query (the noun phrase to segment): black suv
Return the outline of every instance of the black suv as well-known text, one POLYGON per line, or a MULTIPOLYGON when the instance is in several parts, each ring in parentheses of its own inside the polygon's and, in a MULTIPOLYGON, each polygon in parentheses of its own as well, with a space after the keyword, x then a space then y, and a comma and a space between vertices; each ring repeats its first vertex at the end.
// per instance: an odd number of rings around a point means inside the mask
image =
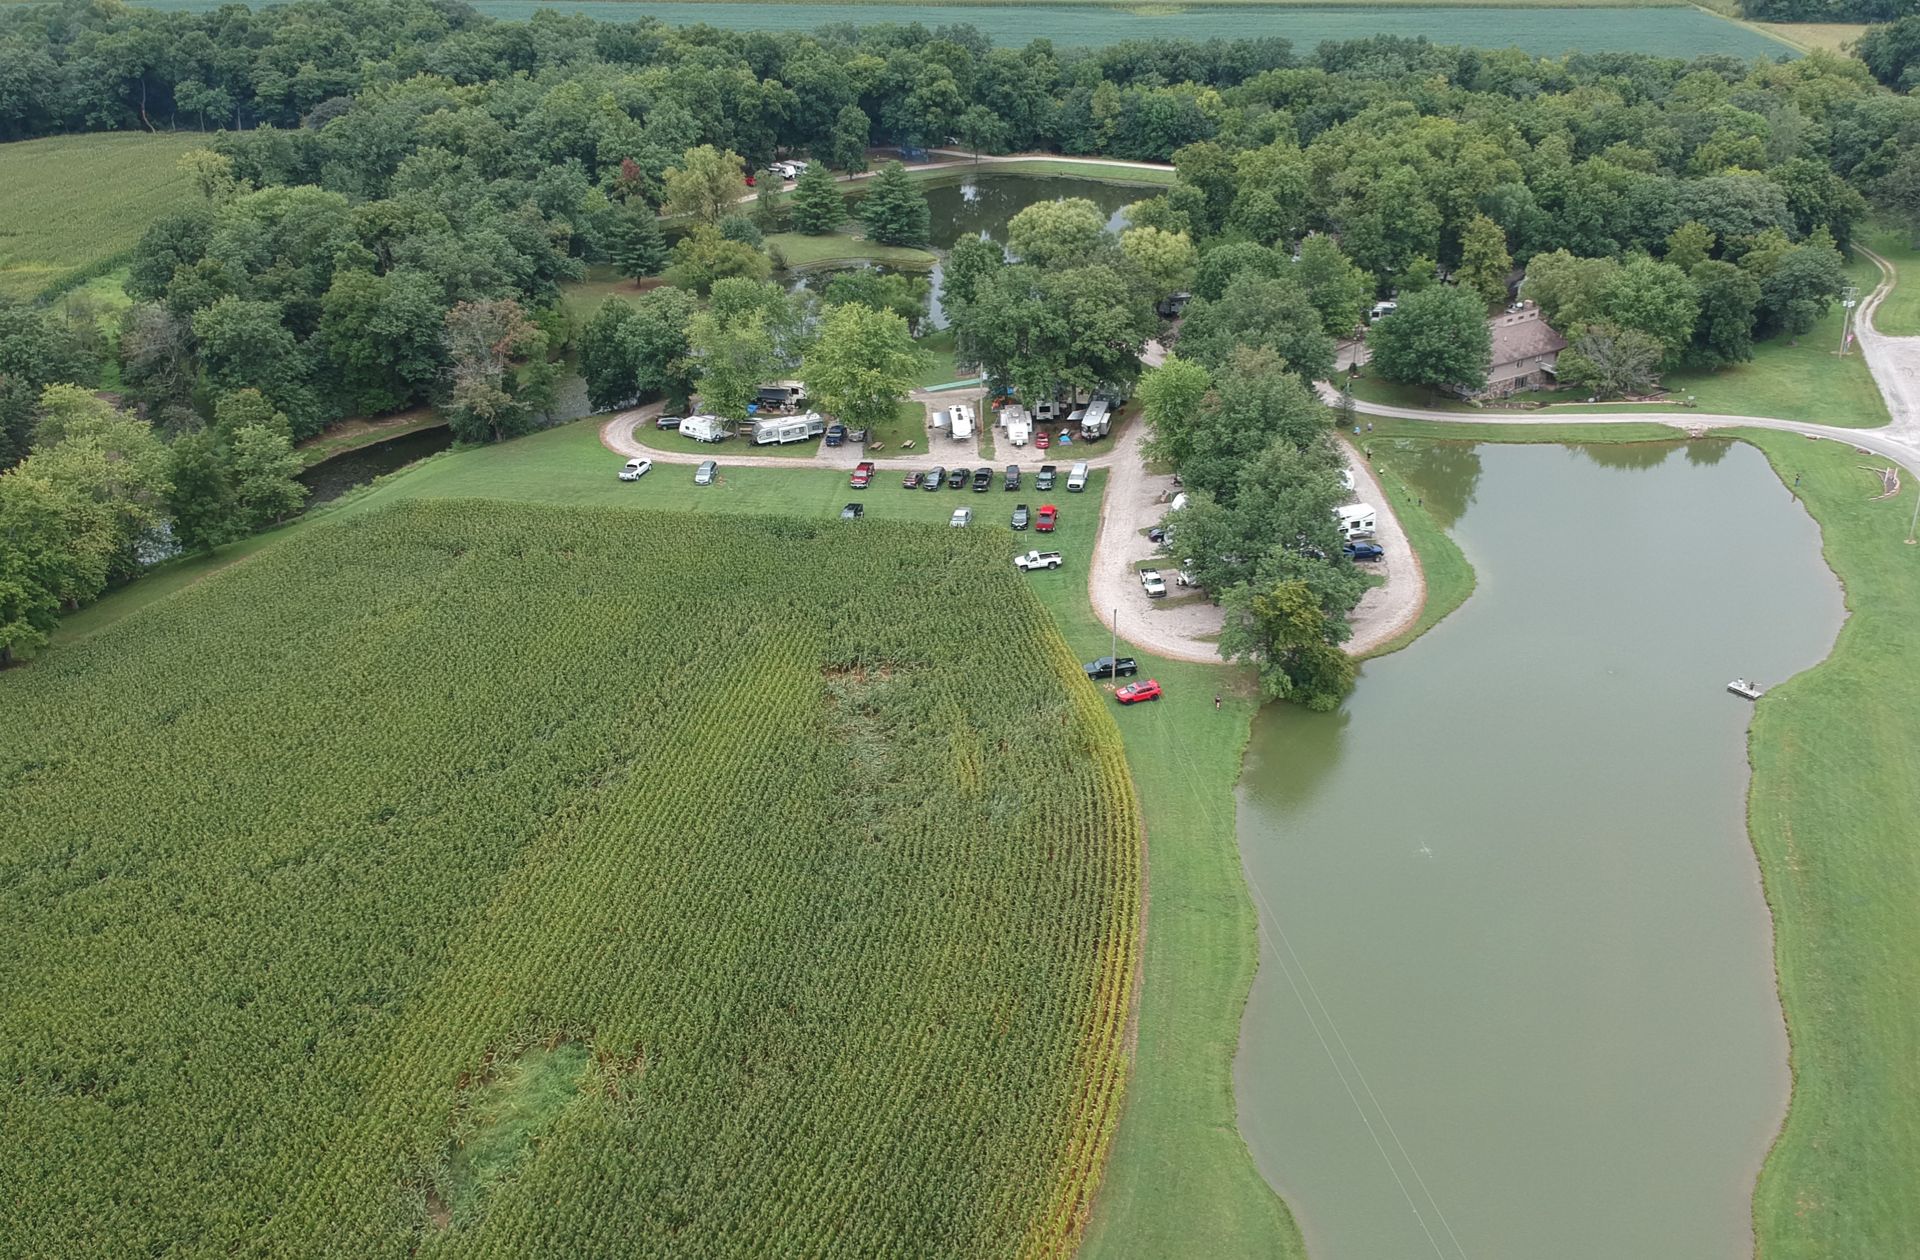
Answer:
POLYGON ((946 469, 941 466, 936 466, 924 476, 921 482, 921 488, 927 491, 938 491, 942 486, 946 476, 946 469))
POLYGON ((1005 471, 1004 489, 1008 491, 1019 491, 1021 484, 1021 471, 1018 465, 1008 465, 1005 471))
POLYGON ((970 470, 964 467, 957 467, 950 472, 948 480, 949 487, 955 489, 965 489, 971 474, 970 470))
POLYGON ((972 489, 977 492, 987 492, 991 487, 993 476, 992 469, 988 467, 982 467, 974 472, 972 489))
POLYGON ((1091 681, 1119 677, 1130 677, 1137 674, 1138 668, 1136 658, 1126 657, 1103 657, 1084 665, 1085 674, 1091 681))

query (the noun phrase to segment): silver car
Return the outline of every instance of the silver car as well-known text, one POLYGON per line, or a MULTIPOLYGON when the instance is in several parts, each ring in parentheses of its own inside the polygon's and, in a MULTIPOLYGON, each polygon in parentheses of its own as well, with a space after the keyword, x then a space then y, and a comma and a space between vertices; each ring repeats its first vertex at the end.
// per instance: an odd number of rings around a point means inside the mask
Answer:
POLYGON ((717 479, 718 472, 717 461, 711 460, 705 460, 697 468, 694 480, 695 486, 708 486, 714 483, 717 479))

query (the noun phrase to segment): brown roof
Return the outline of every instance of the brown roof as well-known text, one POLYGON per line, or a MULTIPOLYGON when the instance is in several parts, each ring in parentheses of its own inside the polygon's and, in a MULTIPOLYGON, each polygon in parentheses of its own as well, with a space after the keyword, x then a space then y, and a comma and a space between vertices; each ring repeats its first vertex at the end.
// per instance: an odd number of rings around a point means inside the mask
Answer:
POLYGON ((1522 311, 1504 312, 1489 321, 1492 345, 1489 381, 1527 374, 1541 365, 1540 360, 1554 355, 1568 344, 1565 338, 1549 326, 1541 316, 1538 306, 1528 303, 1522 311))

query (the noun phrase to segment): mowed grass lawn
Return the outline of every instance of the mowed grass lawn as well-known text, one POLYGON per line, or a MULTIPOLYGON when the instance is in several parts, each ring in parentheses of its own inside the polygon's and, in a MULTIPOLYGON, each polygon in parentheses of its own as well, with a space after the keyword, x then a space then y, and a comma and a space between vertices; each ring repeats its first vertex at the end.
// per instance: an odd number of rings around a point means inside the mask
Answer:
POLYGON ((175 167, 184 152, 207 145, 207 137, 196 133, 141 134, 103 133, 0 144, 0 296, 29 300, 79 270, 102 263, 130 249, 154 220, 197 196, 190 180, 175 167))
POLYGON ((1867 245, 1895 267, 1897 281, 1875 312, 1874 328, 1882 334, 1899 336, 1920 335, 1920 250, 1916 250, 1911 232, 1903 227, 1877 226, 1867 235, 1867 245))
POLYGON ((1776 467, 1801 477, 1800 495, 1821 527, 1826 558, 1844 584, 1849 615, 1828 661, 1773 690, 1757 704, 1750 740, 1749 826, 1774 914, 1777 969, 1792 1045, 1794 1092, 1785 1126, 1760 1175, 1754 1201, 1759 1254, 1769 1257, 1920 1256, 1920 921, 1920 780, 1912 766, 1920 740, 1920 677, 1913 665, 1920 614, 1920 548, 1904 544, 1917 490, 1911 477, 1896 499, 1875 500, 1880 486, 1851 449, 1779 433, 1743 432, 1776 467))

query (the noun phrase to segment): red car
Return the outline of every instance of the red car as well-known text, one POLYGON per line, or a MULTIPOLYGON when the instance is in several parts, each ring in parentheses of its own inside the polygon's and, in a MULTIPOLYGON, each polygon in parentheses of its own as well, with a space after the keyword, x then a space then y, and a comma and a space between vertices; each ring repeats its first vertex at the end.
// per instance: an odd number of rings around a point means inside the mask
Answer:
POLYGON ((903 478, 903 487, 910 490, 919 488, 921 483, 921 474, 918 472, 907 472, 903 478))
POLYGON ((1035 529, 1039 532, 1053 532, 1057 524, 1058 510, 1054 505, 1048 504, 1040 507, 1035 523, 1035 529))
POLYGON ((852 472, 850 479, 851 488, 862 489, 867 488, 871 482, 876 468, 872 461, 861 461, 852 472))
POLYGON ((1043 430, 1034 434, 1033 440, 1035 448, 1041 450, 1045 450, 1049 448, 1051 444, 1051 440, 1048 434, 1043 430))
POLYGON ((1161 685, 1150 679, 1131 683, 1115 692, 1117 701, 1123 705, 1160 699, 1162 695, 1161 685))

